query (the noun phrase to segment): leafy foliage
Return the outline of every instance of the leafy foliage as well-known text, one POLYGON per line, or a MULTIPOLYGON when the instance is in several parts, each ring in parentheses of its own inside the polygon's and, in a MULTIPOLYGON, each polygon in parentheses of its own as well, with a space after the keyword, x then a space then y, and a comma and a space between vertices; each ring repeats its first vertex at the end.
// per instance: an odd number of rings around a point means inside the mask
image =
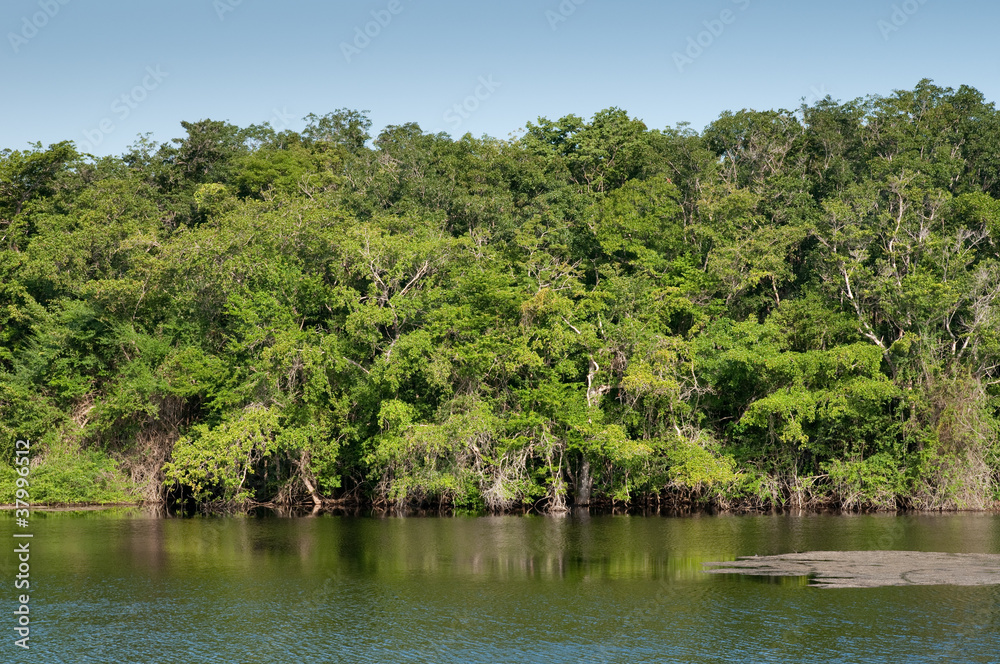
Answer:
MULTIPOLYGON (((17 437, 35 440, 38 500, 158 499, 170 490, 206 500, 291 502, 357 498, 387 505, 440 504, 497 512, 531 505, 558 511, 573 503, 661 500, 752 507, 835 503, 849 508, 986 507, 1000 495, 1000 446, 997 442, 1000 356, 1000 114, 973 88, 945 89, 923 80, 913 90, 841 103, 828 98, 794 111, 727 111, 700 134, 685 125, 654 131, 619 108, 528 123, 524 135, 508 140, 428 134, 412 123, 385 128, 373 138, 367 113, 348 109, 307 117, 303 132, 209 120, 181 123, 185 135, 161 146, 145 137, 120 158, 93 159, 66 142, 0 153, 0 446, 9 465, 17 437)), ((12 468, 1 466, 0 487, 9 490, 12 468)))

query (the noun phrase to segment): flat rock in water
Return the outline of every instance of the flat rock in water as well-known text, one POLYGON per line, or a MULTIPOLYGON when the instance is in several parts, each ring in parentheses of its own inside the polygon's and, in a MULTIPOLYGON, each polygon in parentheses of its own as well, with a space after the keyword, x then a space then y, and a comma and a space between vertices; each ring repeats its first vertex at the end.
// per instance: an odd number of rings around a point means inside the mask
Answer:
POLYGON ((742 557, 736 561, 703 563, 717 568, 704 570, 709 573, 767 576, 812 576, 814 585, 824 587, 847 588, 913 585, 961 585, 966 586, 1000 584, 1000 555, 896 551, 820 551, 766 556, 742 557))

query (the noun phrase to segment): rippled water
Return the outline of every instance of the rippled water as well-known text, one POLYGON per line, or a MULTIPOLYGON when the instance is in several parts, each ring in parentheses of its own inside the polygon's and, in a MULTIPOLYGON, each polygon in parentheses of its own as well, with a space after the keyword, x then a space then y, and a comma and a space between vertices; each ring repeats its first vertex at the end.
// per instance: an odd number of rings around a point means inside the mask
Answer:
MULTIPOLYGON (((825 515, 652 517, 612 516, 444 518, 266 517, 161 519, 137 511, 35 513, 32 524, 31 651, 13 647, 13 617, 8 611, 0 661, 67 662, 819 662, 1000 662, 1000 586, 966 587, 935 586, 829 590, 809 587, 805 578, 768 579, 702 573, 702 562, 795 551, 880 549, 1000 553, 1000 515, 833 516, 825 515)), ((3 556, 7 607, 14 607, 14 556, 3 556)), ((12 542, 13 515, 1 514, 0 535, 12 542)))

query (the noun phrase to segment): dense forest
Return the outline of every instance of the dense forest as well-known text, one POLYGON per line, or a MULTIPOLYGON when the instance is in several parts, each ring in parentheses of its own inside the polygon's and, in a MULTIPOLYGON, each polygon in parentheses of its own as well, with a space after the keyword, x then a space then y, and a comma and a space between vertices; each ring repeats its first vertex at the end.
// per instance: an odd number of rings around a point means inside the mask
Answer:
POLYGON ((71 141, 0 153, 0 494, 14 498, 14 441, 31 438, 34 502, 163 501, 185 497, 207 504, 358 502, 386 506, 438 505, 485 512, 649 501, 734 508, 829 506, 850 509, 982 509, 1000 502, 1000 113, 975 88, 940 88, 925 79, 913 89, 841 103, 828 98, 795 110, 724 112, 700 133, 685 125, 655 131, 617 107, 584 118, 539 119, 508 139, 424 133, 415 123, 387 127, 373 138, 366 112, 345 109, 306 117, 302 132, 208 120, 181 123, 186 135, 161 145, 143 136, 120 158, 82 155, 71 141))

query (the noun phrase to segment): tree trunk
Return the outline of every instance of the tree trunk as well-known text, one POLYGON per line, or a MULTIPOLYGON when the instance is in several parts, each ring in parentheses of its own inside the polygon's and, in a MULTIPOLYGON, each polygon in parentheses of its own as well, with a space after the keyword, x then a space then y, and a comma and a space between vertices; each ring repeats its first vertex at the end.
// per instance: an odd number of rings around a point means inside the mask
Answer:
POLYGON ((318 494, 312 482, 311 483, 309 479, 304 473, 300 476, 306 488, 309 492, 314 504, 317 508, 322 506, 322 499, 318 494))
POLYGON ((320 507, 323 503, 322 499, 318 493, 308 468, 309 464, 309 457, 308 452, 303 452, 299 459, 298 465, 299 467, 299 476, 310 495, 315 506, 320 507))

